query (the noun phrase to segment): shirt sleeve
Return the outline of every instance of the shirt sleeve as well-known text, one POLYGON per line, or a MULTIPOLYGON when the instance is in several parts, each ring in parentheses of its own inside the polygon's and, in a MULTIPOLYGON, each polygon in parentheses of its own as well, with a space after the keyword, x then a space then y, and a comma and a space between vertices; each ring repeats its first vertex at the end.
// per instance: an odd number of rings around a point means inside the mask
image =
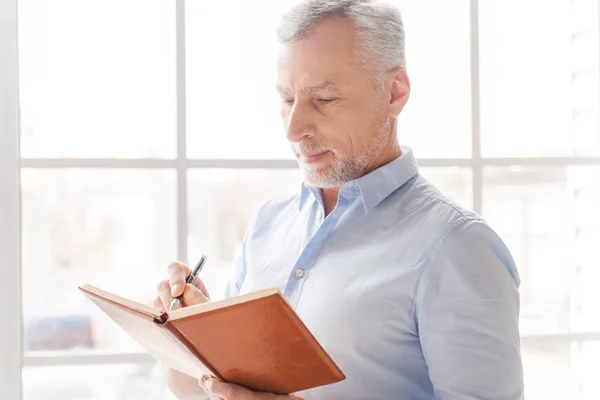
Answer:
POLYGON ((524 398, 524 388, 518 323, 520 303, 518 289, 520 282, 515 264, 507 248, 490 227, 482 221, 469 221, 455 228, 440 245, 438 253, 432 260, 423 278, 417 302, 418 330, 424 356, 437 400, 518 400, 524 398))

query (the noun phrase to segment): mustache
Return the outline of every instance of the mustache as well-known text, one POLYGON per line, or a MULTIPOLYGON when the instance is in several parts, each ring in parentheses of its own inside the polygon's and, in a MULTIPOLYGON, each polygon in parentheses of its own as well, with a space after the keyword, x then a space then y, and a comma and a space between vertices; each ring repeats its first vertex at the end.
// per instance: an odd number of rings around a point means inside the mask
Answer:
POLYGON ((292 143, 292 148, 295 154, 313 154, 328 151, 333 151, 333 147, 329 145, 321 143, 314 141, 310 141, 304 140, 300 142, 292 143))

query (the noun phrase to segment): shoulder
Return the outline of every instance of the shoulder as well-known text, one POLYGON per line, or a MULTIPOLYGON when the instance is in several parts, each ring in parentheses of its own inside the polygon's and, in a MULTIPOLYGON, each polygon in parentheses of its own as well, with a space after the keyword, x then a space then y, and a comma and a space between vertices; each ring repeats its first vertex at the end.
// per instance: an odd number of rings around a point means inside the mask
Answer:
POLYGON ((300 197, 299 193, 285 193, 270 198, 262 202, 255 210, 254 216, 249 225, 248 228, 251 234, 262 231, 271 227, 276 226, 298 214, 299 208, 300 197))
POLYGON ((408 197, 411 203, 410 207, 421 209, 437 222, 445 223, 449 229, 455 226, 468 221, 483 221, 482 217, 473 211, 469 209, 455 198, 442 191, 419 173, 411 183, 407 191, 408 197))
POLYGON ((416 245, 427 253, 428 257, 439 248, 445 240, 462 226, 470 222, 484 222, 480 215, 468 209, 457 200, 441 191, 421 175, 417 175, 396 191, 378 207, 378 218, 384 219, 396 225, 402 234, 403 239, 407 238, 406 232, 409 232, 409 239, 416 245))
POLYGON ((440 244, 432 259, 432 263, 453 265, 456 267, 465 269, 468 267, 477 270, 482 273, 497 273, 499 268, 503 274, 507 272, 515 283, 519 286, 520 282, 516 265, 511 253, 504 241, 496 231, 483 219, 465 219, 448 232, 447 236, 440 244))
POLYGON ((411 183, 406 192, 407 199, 405 206, 418 216, 418 229, 425 237, 428 231, 431 239, 429 244, 428 259, 430 267, 436 264, 454 261, 463 265, 469 264, 475 266, 480 261, 478 268, 483 271, 489 268, 490 260, 495 259, 503 266, 518 285, 519 279, 515 263, 509 250, 502 238, 483 217, 461 204, 455 199, 445 194, 419 174, 411 183))
POLYGON ((299 209, 300 195, 297 193, 285 193, 270 198, 262 202, 257 209, 256 214, 257 219, 269 217, 271 218, 280 214, 295 211, 296 213, 299 209))

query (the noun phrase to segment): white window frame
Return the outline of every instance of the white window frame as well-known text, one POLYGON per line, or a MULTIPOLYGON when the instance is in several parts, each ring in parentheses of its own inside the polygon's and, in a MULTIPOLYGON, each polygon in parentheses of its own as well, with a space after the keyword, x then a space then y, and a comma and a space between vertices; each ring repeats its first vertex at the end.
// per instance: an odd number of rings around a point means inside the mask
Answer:
MULTIPOLYGON (((20 268, 20 201, 19 178, 21 168, 120 168, 175 169, 177 174, 177 255, 180 260, 187 261, 187 171, 192 168, 264 168, 268 169, 297 168, 295 160, 188 159, 186 155, 185 0, 176 0, 176 32, 177 144, 177 155, 175 159, 60 159, 20 158, 19 145, 18 106, 17 0, 0 0, 0 122, 0 274, 0 303, 4 306, 3 321, 0 326, 0 394, 8 394, 7 399, 21 399, 21 366, 31 367, 69 365, 89 365, 131 363, 153 363, 152 357, 145 353, 80 353, 76 355, 63 355, 59 353, 41 353, 23 354, 21 345, 20 268)), ((600 157, 506 158, 483 158, 480 153, 481 135, 480 124, 478 0, 470 0, 472 131, 472 152, 470 158, 450 159, 419 159, 419 165, 423 167, 468 167, 472 174, 472 203, 474 211, 481 213, 483 184, 482 171, 485 166, 544 166, 561 167, 575 165, 600 165, 600 157)), ((542 342, 565 343, 600 340, 600 332, 591 332, 522 337, 523 343, 538 343, 542 342)), ((597 93, 600 99, 600 85, 597 93)))
POLYGON ((21 343, 20 268, 19 175, 18 82, 17 32, 17 0, 0 0, 0 303, 2 307, 2 321, 0 325, 0 391, 6 399, 21 399, 21 370, 22 358, 21 343))

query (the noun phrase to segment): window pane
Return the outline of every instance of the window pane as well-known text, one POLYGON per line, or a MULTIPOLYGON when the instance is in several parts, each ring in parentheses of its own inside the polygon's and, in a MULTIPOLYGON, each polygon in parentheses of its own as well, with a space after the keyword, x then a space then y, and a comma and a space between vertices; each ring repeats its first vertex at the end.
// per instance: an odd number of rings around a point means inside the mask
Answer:
POLYGON ((159 369, 152 365, 117 364, 115 365, 43 367, 27 367, 23 369, 23 400, 160 400, 175 399, 168 392, 159 374, 159 369))
POLYGON ((470 169, 455 167, 434 168, 430 167, 420 167, 420 173, 440 190, 444 194, 455 199, 459 203, 468 209, 472 209, 472 181, 470 169))
POLYGON ((159 0, 87 0, 19 0, 19 23, 21 143, 23 157, 132 157, 175 157, 175 124, 175 2, 159 0))
POLYGON ((531 400, 594 400, 600 398, 600 387, 597 377, 597 372, 600 368, 600 342, 595 341, 591 342, 578 343, 539 341, 541 342, 527 341, 521 345, 525 384, 525 398, 531 400))
POLYGON ((587 0, 528 1, 508 0, 504 1, 480 1, 481 122, 482 130, 482 155, 491 157, 595 155, 600 153, 599 121, 598 42, 598 2, 587 0))
MULTIPOLYGON (((292 158, 279 114, 279 99, 274 89, 276 77, 276 61, 278 46, 275 34, 279 16, 296 0, 264 2, 265 7, 257 7, 255 2, 237 0, 228 2, 186 1, 187 101, 188 155, 193 158, 292 158)), ((470 92, 469 15, 468 0, 447 1, 431 0, 427 1, 394 1, 403 14, 406 26, 408 67, 412 85, 411 99, 399 120, 399 135, 402 143, 414 147, 418 157, 466 157, 470 155, 470 92), (444 34, 431 35, 432 31, 444 34), (430 12, 433 7, 437 13, 430 12)))
POLYGON ((600 167, 538 168, 513 168, 492 167, 484 169, 483 206, 483 215, 499 233, 511 250, 521 274, 522 334, 562 332, 599 329, 600 297, 597 287, 600 276, 597 253, 597 247, 600 242, 600 167))
POLYGON ((279 116, 280 100, 275 90, 276 76, 276 62, 278 46, 276 32, 279 16, 295 0, 264 1, 263 5, 243 0, 226 1, 186 1, 186 61, 188 156, 194 158, 291 158, 292 154, 279 116))
POLYGON ((456 158, 469 157, 471 153, 471 109, 469 0, 448 0, 394 0, 390 2, 397 5, 403 17, 406 33, 406 50, 408 75, 411 81, 411 92, 409 101, 398 119, 398 134, 401 143, 413 147, 418 158, 456 158))
POLYGON ((24 344, 25 351, 94 349, 128 351, 139 350, 138 346, 78 290, 78 285, 89 283, 139 301, 149 302, 158 282, 165 277, 166 265, 176 257, 176 229, 175 172, 168 170, 81 170, 74 169, 52 170, 24 169, 22 173, 22 236, 24 344))
POLYGON ((233 271, 234 260, 245 232, 259 206, 269 199, 282 194, 299 192, 302 180, 300 169, 273 170, 269 169, 235 170, 230 169, 196 169, 188 172, 189 195, 189 217, 188 258, 194 264, 201 254, 206 254, 208 267, 203 270, 202 275, 213 299, 223 297, 225 286, 233 271))

